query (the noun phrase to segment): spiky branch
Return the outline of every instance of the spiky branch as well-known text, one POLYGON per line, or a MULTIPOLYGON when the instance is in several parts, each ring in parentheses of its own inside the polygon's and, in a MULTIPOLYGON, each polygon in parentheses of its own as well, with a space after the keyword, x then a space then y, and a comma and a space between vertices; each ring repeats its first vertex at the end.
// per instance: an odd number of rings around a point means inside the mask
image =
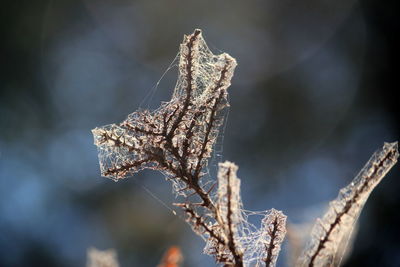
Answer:
MULTIPOLYGON (((280 249, 286 233, 286 216, 281 212, 274 209, 257 214, 264 215, 262 226, 258 229, 247 220, 248 215, 242 208, 240 192, 240 181, 237 175, 238 166, 230 162, 219 163, 218 181, 207 175, 207 165, 224 118, 224 110, 229 106, 227 89, 230 85, 236 63, 235 59, 225 53, 216 56, 209 50, 202 36, 201 30, 195 30, 192 34, 185 36, 179 50, 179 73, 176 87, 171 100, 162 104, 156 111, 139 110, 131 114, 123 122, 96 128, 92 131, 99 150, 100 167, 102 175, 118 181, 146 168, 161 171, 172 183, 175 194, 182 197, 181 202, 174 204, 183 210, 192 229, 206 241, 205 253, 213 256, 217 262, 226 266, 275 266, 280 249)), ((313 232, 313 239, 299 262, 299 266, 330 266, 340 261, 339 246, 345 247, 347 238, 369 194, 394 164, 398 158, 397 143, 384 145, 382 150, 377 152, 351 184, 340 192, 339 197, 331 203, 331 208, 322 220, 318 220, 313 232)))
POLYGON ((265 265, 266 267, 275 266, 280 250, 280 248, 286 234, 286 221, 287 217, 280 211, 274 209, 270 209, 268 216, 266 216, 262 223, 265 228, 265 230, 267 237, 267 244, 265 245, 266 255, 264 259, 265 265))
POLYGON ((364 205, 373 189, 377 186, 386 174, 395 164, 399 155, 397 142, 392 143, 385 143, 382 149, 375 152, 361 171, 348 186, 340 190, 338 197, 334 200, 330 202, 330 207, 322 219, 317 219, 311 234, 312 239, 299 262, 299 266, 330 266, 339 265, 343 255, 338 255, 339 248, 342 253, 346 251, 339 246, 346 246, 354 226, 364 205))

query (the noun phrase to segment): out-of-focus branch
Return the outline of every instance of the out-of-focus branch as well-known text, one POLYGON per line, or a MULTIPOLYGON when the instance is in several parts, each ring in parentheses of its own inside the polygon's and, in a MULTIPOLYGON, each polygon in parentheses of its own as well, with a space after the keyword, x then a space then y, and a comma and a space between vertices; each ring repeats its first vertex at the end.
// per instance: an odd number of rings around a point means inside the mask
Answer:
POLYGON ((330 203, 330 208, 321 219, 318 219, 311 233, 311 241, 299 261, 299 266, 333 266, 333 264, 339 265, 355 224, 364 205, 373 190, 380 182, 397 161, 399 155, 398 150, 398 142, 393 143, 385 143, 382 149, 375 152, 365 166, 348 186, 340 190, 338 197, 330 203), (343 252, 338 255, 338 250, 343 252))

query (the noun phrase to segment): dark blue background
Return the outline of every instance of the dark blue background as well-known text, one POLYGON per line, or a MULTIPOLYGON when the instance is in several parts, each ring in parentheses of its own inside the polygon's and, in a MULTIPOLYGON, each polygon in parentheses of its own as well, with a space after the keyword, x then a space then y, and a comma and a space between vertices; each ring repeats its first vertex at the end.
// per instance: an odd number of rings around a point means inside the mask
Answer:
MULTIPOLYGON (((225 51, 235 57, 239 63, 230 90, 231 107, 224 135, 224 158, 238 164, 245 208, 251 210, 282 209, 292 224, 312 222, 323 210, 328 201, 335 198, 339 189, 349 183, 374 151, 386 141, 399 140, 398 91, 398 15, 393 1, 233 1, 137 1, 73 0, 45 1, 2 1, 1 15, 0 159, 0 266, 84 266, 87 247, 115 248, 122 266, 156 266, 166 248, 174 244, 181 246, 185 257, 185 266, 213 266, 213 259, 201 254, 203 241, 192 233, 181 217, 174 215, 146 192, 146 187, 170 207, 174 199, 169 185, 160 174, 148 171, 117 183, 100 177, 96 151, 90 130, 95 127, 120 121, 139 107, 175 56, 184 34, 200 27, 211 49, 216 52, 225 51)), ((395 167, 370 197, 360 219, 360 225, 353 251, 346 266, 400 266, 400 194, 399 165, 395 167)), ((153 108, 170 97, 176 75, 176 67, 168 72, 147 103, 153 108)), ((287 265, 287 246, 279 257, 279 266, 287 265)))

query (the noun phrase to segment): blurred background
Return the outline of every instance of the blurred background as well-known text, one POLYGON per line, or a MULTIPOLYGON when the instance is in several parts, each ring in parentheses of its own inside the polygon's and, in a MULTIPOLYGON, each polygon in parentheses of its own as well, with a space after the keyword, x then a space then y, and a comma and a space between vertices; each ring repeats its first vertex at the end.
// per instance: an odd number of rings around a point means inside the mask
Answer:
MULTIPOLYGON (((370 0, 304 1, 239 1, 107 0, 38 0, 34 1, 3 1, 0 13, 1 26, 0 149, 0 266, 85 266, 88 247, 116 249, 121 266, 155 266, 170 245, 181 246, 186 266, 214 266, 213 259, 201 253, 204 242, 191 231, 180 215, 175 216, 162 203, 171 208, 174 201, 169 183, 158 173, 146 171, 117 183, 100 176, 97 153, 90 130, 94 127, 121 121, 145 102, 151 108, 157 107, 161 101, 167 101, 172 93, 177 73, 176 67, 169 70, 158 86, 154 87, 175 57, 184 34, 190 33, 196 28, 201 28, 208 44, 214 52, 226 51, 238 60, 238 64, 230 91, 231 108, 223 137, 223 158, 238 163, 245 209, 252 210, 280 209, 287 215, 291 224, 311 223, 337 195, 339 189, 349 183, 382 142, 400 140, 397 88, 398 19, 394 1, 379 2, 370 0)), ((400 169, 398 164, 374 191, 362 213, 354 248, 345 266, 400 266, 400 169)), ((285 245, 277 266, 287 266, 288 249, 285 245)))

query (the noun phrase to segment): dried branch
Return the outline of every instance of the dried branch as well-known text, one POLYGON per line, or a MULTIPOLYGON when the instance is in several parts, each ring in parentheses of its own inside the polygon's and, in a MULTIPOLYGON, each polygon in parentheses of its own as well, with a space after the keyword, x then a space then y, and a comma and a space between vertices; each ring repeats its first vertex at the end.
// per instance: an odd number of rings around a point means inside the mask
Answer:
POLYGON ((240 180, 238 179, 236 174, 238 167, 234 164, 230 162, 219 163, 218 182, 218 194, 217 205, 219 217, 217 219, 219 224, 222 228, 221 231, 223 234, 226 248, 220 253, 225 254, 227 249, 233 257, 232 261, 237 265, 234 266, 243 266, 243 254, 241 245, 239 241, 239 227, 243 220, 242 215, 242 206, 240 194, 240 180))
POLYGON ((340 264, 342 256, 337 254, 338 250, 344 252, 349 238, 360 213, 372 190, 376 187, 386 174, 395 164, 399 155, 397 142, 393 143, 385 143, 382 149, 375 152, 365 166, 349 185, 341 190, 337 198, 330 203, 330 208, 325 214, 322 219, 318 219, 311 233, 311 240, 303 255, 299 261, 299 266, 332 266, 340 264))
POLYGON ((262 221, 263 228, 264 227, 268 242, 265 246, 266 248, 266 256, 264 259, 265 265, 266 267, 275 266, 280 251, 281 245, 285 237, 286 233, 286 221, 287 217, 280 211, 273 209, 272 208, 262 221))
MULTIPOLYGON (((223 243, 216 237, 220 235, 216 229, 208 229, 203 222, 203 217, 224 224, 211 196, 211 191, 213 187, 206 189, 207 182, 203 181, 207 166, 207 162, 218 134, 218 130, 223 122, 223 110, 228 106, 227 93, 236 63, 235 59, 225 53, 218 55, 212 54, 205 43, 200 30, 195 30, 193 34, 186 36, 180 48, 179 75, 176 88, 171 101, 163 104, 160 108, 152 112, 145 110, 141 110, 129 115, 127 119, 118 125, 114 124, 94 129, 95 144, 98 146, 102 175, 118 180, 126 177, 145 168, 161 171, 173 182, 174 190, 176 194, 184 196, 187 200, 192 196, 197 196, 202 201, 197 205, 182 206, 197 228, 201 227, 209 235, 214 238, 222 248, 229 244, 231 253, 235 261, 240 261, 233 238, 233 221, 229 225, 231 230, 230 235, 224 235, 223 243), (198 206, 206 209, 198 215, 198 206)), ((228 221, 232 219, 230 214, 228 221)))
POLYGON ((207 223, 203 215, 199 215, 193 206, 187 203, 175 203, 174 205, 181 207, 187 215, 187 221, 192 227, 193 231, 204 238, 207 242, 208 246, 205 250, 207 254, 214 256, 217 262, 221 263, 230 264, 234 264, 229 258, 229 251, 227 254, 226 242, 220 230, 221 228, 219 224, 207 223))
MULTIPOLYGON (((195 30, 192 34, 185 36, 179 50, 179 73, 177 83, 171 100, 153 111, 139 110, 131 114, 123 122, 92 129, 94 139, 99 151, 100 168, 102 175, 118 181, 146 168, 162 172, 172 184, 174 193, 182 198, 175 205, 181 207, 191 228, 207 242, 204 252, 215 257, 216 262, 228 266, 275 266, 281 246, 286 233, 286 216, 280 211, 272 209, 267 212, 244 212, 240 192, 240 181, 237 175, 238 166, 230 162, 219 163, 218 182, 208 175, 207 165, 224 118, 224 113, 229 105, 227 92, 237 61, 226 53, 215 55, 208 48, 202 36, 201 30, 195 30), (260 228, 251 224, 247 218, 252 215, 264 215, 260 228)), ((373 189, 395 163, 398 157, 397 143, 383 145, 383 149, 375 153, 371 159, 350 185, 340 191, 338 198, 330 203, 331 207, 322 220, 318 220, 314 228, 310 245, 299 262, 299 266, 329 266, 339 264, 354 224, 366 200, 373 189)))
POLYGON ((184 196, 187 191, 193 190, 203 201, 202 205, 214 213, 216 209, 209 196, 202 187, 200 181, 205 169, 218 133, 218 129, 222 122, 221 113, 228 105, 226 92, 236 64, 235 60, 227 54, 214 55, 210 52, 202 38, 200 30, 196 30, 193 34, 185 37, 180 49, 179 76, 175 92, 170 102, 164 104, 154 112, 143 110, 135 112, 119 125, 114 124, 94 129, 95 144, 98 146, 102 175, 118 180, 146 168, 162 171, 169 177, 177 180, 176 186, 186 190, 175 190, 184 196), (208 61, 209 65, 204 65, 208 61))

